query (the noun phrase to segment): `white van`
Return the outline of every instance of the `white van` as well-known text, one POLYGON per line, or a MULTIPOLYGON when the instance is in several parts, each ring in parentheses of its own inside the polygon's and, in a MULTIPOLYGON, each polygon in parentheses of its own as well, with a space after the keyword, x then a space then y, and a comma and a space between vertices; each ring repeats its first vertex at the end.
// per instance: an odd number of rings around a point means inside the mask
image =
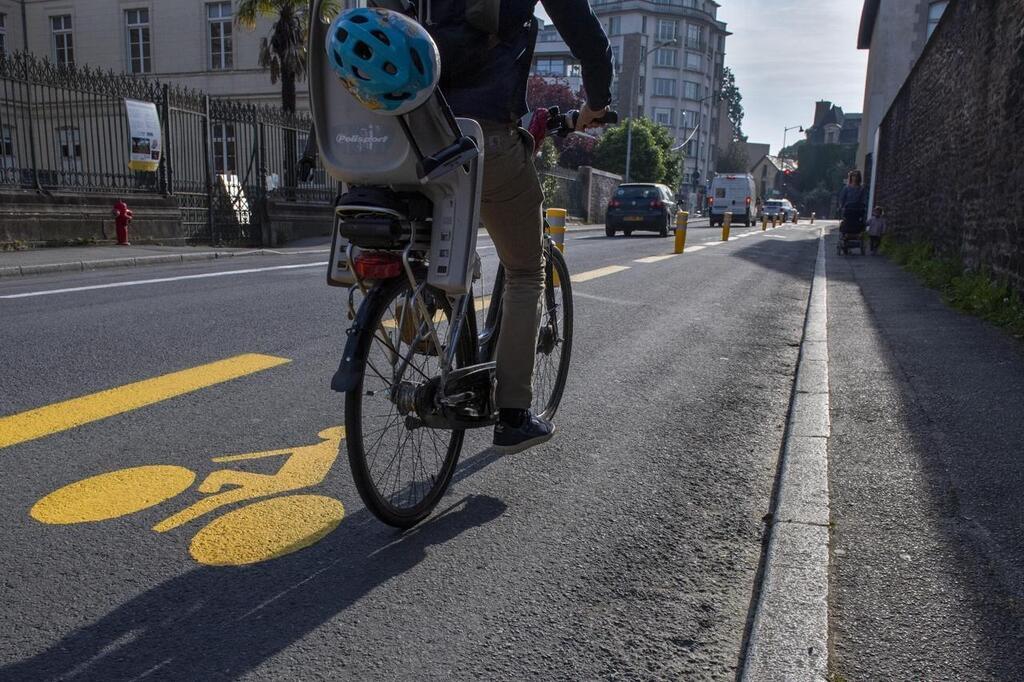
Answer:
POLYGON ((743 224, 748 227, 756 222, 754 203, 756 196, 756 189, 753 177, 749 174, 717 174, 712 181, 708 199, 710 222, 712 226, 723 224, 725 213, 731 211, 733 215, 733 224, 743 224))

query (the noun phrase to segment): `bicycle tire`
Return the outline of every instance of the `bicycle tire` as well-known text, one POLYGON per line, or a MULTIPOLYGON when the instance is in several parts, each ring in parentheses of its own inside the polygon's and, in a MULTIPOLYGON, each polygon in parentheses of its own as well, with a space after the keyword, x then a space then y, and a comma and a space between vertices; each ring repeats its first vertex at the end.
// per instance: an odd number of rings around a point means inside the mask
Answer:
POLYGON ((557 248, 549 244, 545 270, 545 287, 537 356, 534 372, 534 392, 532 409, 535 414, 549 420, 553 418, 560 404, 567 381, 571 357, 573 334, 573 303, 571 278, 564 256, 557 248), (544 352, 546 348, 545 327, 554 321, 559 342, 548 352, 544 352), (559 286, 554 286, 556 274, 559 286))
MULTIPOLYGON (((364 348, 363 357, 358 358, 361 369, 358 384, 345 394, 346 448, 355 486, 368 510, 384 523, 399 528, 409 528, 428 516, 446 491, 458 461, 464 438, 464 431, 435 429, 424 426, 411 430, 388 396, 383 398, 395 408, 377 437, 376 431, 368 431, 370 437, 376 437, 378 447, 390 426, 403 429, 410 434, 429 431, 436 461, 440 459, 435 473, 431 475, 421 496, 409 496, 410 504, 403 506, 395 503, 394 498, 402 489, 388 493, 373 475, 377 451, 368 452, 363 423, 369 419, 365 412, 364 398, 372 397, 365 386, 369 369, 375 386, 387 387, 373 361, 374 348, 390 351, 377 334, 390 314, 392 320, 398 319, 398 299, 408 294, 412 288, 404 277, 376 285, 385 288, 366 298, 363 304, 375 307, 369 313, 367 326, 357 333, 370 336, 359 347, 364 348), (434 433, 450 434, 443 456, 438 458, 438 438, 434 433), (391 425, 392 417, 398 420, 391 425)), ((466 323, 459 338, 455 361, 456 368, 473 364, 475 357, 475 317, 467 314, 466 323)), ((451 318, 451 306, 443 292, 425 289, 448 322, 451 318)), ((402 454, 410 437, 406 436, 398 445, 389 466, 402 454)), ((399 353, 406 347, 400 331, 396 335, 399 353)), ((420 367, 417 371, 429 378, 437 375, 420 367)), ((421 433, 418 447, 413 437, 412 447, 423 449, 424 439, 421 433)), ((396 483, 401 483, 402 463, 398 463, 396 483)), ((419 489, 412 480, 411 488, 414 492, 419 489)), ((412 471, 415 477, 416 468, 414 460, 412 471)))

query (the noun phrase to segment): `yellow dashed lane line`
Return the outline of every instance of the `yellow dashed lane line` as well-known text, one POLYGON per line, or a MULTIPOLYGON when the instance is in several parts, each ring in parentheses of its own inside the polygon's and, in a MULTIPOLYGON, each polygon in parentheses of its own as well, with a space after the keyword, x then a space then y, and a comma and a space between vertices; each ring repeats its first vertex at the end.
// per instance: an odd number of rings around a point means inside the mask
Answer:
POLYGON ((291 361, 284 358, 258 354, 244 354, 238 356, 159 376, 0 418, 0 448, 36 439, 130 411, 220 383, 268 369, 291 361))

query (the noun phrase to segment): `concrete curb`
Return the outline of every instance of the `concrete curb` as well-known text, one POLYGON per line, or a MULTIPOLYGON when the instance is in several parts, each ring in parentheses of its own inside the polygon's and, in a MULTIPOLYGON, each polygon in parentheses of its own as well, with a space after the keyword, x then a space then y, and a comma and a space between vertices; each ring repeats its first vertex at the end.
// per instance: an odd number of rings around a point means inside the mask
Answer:
POLYGON ((96 260, 76 261, 18 266, 0 266, 0 278, 46 274, 57 272, 82 271, 120 267, 134 267, 239 257, 264 255, 283 256, 328 253, 330 249, 311 249, 287 252, 267 249, 258 249, 249 251, 230 252, 216 251, 179 254, 167 254, 96 260))
POLYGON ((828 665, 829 504, 827 442, 830 434, 827 335, 827 288, 824 232, 819 229, 818 251, 785 440, 782 453, 775 506, 771 516, 768 545, 760 588, 740 679, 752 682, 771 680, 826 680, 828 665))

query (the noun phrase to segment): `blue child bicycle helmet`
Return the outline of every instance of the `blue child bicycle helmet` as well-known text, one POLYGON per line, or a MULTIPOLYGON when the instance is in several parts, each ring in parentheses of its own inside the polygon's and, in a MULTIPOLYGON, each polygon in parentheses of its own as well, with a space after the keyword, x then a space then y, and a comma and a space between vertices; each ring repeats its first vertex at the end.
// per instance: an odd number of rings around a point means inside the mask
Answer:
POLYGON ((396 115, 405 114, 423 104, 434 91, 440 77, 440 57, 434 41, 423 27, 415 21, 397 12, 378 8, 356 8, 345 11, 333 21, 328 31, 326 48, 329 63, 340 78, 346 90, 365 106, 382 114, 396 115))

